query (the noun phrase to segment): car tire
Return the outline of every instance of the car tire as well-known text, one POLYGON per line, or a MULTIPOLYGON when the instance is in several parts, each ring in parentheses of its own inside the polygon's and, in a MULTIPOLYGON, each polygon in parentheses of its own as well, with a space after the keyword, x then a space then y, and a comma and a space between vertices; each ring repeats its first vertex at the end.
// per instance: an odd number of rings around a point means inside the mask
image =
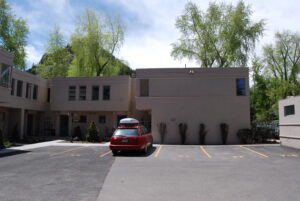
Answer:
POLYGON ((112 150, 113 157, 114 155, 115 157, 118 153, 118 151, 116 150, 112 150))

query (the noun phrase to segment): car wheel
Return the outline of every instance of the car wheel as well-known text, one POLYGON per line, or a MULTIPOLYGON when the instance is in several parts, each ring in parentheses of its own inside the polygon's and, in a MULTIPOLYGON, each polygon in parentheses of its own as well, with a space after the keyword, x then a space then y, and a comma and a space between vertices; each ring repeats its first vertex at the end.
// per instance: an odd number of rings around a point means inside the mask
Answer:
POLYGON ((116 150, 112 150, 113 157, 114 155, 115 157, 118 153, 118 151, 116 150))

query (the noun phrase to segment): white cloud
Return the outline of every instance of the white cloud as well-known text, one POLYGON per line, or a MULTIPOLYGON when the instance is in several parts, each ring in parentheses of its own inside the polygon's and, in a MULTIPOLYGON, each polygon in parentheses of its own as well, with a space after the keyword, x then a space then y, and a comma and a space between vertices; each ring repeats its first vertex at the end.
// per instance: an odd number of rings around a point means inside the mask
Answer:
POLYGON ((37 49, 33 46, 31 45, 27 45, 25 48, 27 55, 27 67, 29 67, 30 68, 32 64, 37 64, 40 60, 42 56, 43 53, 37 49))

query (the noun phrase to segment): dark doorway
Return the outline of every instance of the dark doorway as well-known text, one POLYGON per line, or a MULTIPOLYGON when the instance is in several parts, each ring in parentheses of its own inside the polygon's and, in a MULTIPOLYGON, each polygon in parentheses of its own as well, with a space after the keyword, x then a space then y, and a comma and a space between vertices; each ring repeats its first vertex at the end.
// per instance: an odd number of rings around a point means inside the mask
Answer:
POLYGON ((60 136, 64 137, 68 136, 69 132, 69 116, 67 115, 60 115, 60 136))
POLYGON ((34 133, 34 115, 32 114, 28 114, 27 117, 27 136, 32 136, 34 135, 33 131, 34 133))

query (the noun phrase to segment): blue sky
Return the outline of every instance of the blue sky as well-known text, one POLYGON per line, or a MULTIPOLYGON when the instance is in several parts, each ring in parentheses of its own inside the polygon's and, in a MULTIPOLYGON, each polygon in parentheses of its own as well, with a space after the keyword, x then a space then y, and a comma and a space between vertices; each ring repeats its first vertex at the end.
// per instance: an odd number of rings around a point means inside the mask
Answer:
MULTIPOLYGON (((198 66, 195 62, 186 60, 179 61, 174 59, 170 56, 171 48, 170 44, 176 41, 180 35, 174 26, 176 18, 182 13, 187 0, 7 0, 16 15, 27 20, 30 32, 26 49, 28 66, 39 61, 46 47, 49 32, 55 24, 60 26, 66 40, 68 40, 74 28, 76 18, 82 13, 85 8, 90 8, 114 16, 119 16, 126 26, 124 43, 119 52, 116 53, 116 56, 128 62, 132 68, 178 67, 191 66, 198 66)), ((275 32, 285 30, 300 31, 300 11, 299 13, 300 4, 298 0, 273 1, 271 0, 247 0, 244 1, 252 6, 254 20, 266 19, 267 24, 265 34, 257 46, 256 53, 260 53, 262 45, 272 42, 275 32)), ((206 9, 209 3, 208 0, 193 1, 202 9, 206 9)), ((238 0, 227 1, 228 2, 235 4, 238 0)))

